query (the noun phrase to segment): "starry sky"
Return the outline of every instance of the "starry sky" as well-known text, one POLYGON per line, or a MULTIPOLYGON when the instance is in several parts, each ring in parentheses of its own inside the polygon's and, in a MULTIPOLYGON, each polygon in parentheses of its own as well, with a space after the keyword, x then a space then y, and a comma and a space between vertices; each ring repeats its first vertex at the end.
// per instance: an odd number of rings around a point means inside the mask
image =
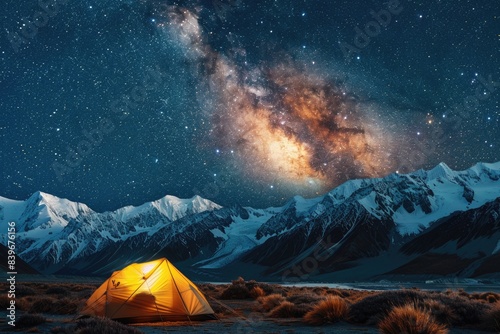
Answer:
POLYGON ((1 161, 0 196, 23 200, 38 190, 87 204, 99 212, 157 199, 167 194, 188 198, 196 194, 226 206, 236 204, 264 207, 280 205, 294 195, 317 196, 352 178, 377 177, 431 167, 442 161, 455 169, 465 169, 478 162, 500 161, 500 6, 497 1, 431 1, 241 0, 83 0, 23 1, 5 0, 0 5, 0 115, 1 161))

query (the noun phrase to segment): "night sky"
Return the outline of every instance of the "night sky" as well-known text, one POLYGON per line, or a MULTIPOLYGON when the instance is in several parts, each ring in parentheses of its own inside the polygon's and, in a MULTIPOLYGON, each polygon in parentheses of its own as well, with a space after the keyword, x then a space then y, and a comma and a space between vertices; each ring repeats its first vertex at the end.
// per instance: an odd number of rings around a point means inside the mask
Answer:
POLYGON ((1 3, 0 72, 1 196, 23 200, 38 190, 87 204, 95 210, 111 210, 129 204, 137 205, 169 194, 185 198, 197 194, 223 205, 239 204, 260 207, 280 205, 296 194, 308 197, 322 194, 347 180, 362 177, 381 177, 394 172, 406 172, 444 162, 454 169, 465 169, 478 162, 500 161, 500 5, 497 0, 479 1, 384 1, 212 0, 200 1, 131 0, 33 1, 6 0, 1 3))

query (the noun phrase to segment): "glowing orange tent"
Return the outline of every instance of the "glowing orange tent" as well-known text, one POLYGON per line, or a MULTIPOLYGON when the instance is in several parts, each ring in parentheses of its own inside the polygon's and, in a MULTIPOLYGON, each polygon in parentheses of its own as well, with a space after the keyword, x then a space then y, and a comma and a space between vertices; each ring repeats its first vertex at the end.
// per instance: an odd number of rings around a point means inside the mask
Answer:
POLYGON ((92 295, 88 300, 81 314, 85 315, 102 316, 123 322, 142 322, 176 320, 192 320, 215 319, 214 312, 204 296, 197 287, 166 259, 162 258, 154 261, 142 263, 134 263, 119 271, 115 271, 92 295))

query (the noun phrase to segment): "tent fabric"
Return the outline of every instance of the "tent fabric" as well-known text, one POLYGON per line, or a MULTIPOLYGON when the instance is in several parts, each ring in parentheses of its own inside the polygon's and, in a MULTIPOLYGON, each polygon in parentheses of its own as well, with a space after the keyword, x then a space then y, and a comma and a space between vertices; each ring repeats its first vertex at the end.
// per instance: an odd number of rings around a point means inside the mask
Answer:
POLYGON ((215 318, 214 312, 204 296, 196 286, 166 259, 162 258, 154 261, 132 264, 119 271, 115 271, 92 295, 87 301, 81 315, 102 316, 125 322, 160 321, 171 320, 202 319, 215 318))

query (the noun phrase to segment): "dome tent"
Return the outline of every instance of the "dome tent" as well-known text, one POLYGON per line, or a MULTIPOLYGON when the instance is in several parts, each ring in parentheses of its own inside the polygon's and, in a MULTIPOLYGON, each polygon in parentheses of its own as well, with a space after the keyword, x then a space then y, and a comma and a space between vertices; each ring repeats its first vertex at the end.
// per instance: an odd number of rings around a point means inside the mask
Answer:
POLYGON ((119 271, 115 271, 91 296, 87 301, 85 306, 81 312, 82 315, 103 316, 119 321, 128 323, 175 320, 194 320, 215 319, 214 312, 204 296, 196 286, 165 258, 143 263, 134 263, 119 271))

